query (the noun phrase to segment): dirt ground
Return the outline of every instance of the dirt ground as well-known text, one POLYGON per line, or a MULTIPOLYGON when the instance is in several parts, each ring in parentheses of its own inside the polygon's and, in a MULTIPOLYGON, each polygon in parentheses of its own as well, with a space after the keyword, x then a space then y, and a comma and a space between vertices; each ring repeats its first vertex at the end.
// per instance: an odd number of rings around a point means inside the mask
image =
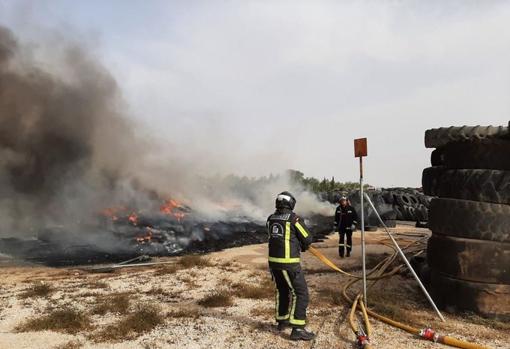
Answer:
MULTIPOLYGON (((309 253, 305 253, 303 263, 311 295, 308 317, 308 327, 319 335, 313 343, 296 343, 288 340, 290 330, 280 333, 276 331, 273 320, 273 290, 266 264, 266 245, 251 245, 210 254, 202 258, 161 258, 157 261, 171 262, 165 265, 121 269, 111 273, 92 273, 79 268, 54 268, 13 265, 13 261, 0 257, 0 270, 2 277, 0 292, 0 349, 51 348, 57 349, 94 348, 355 348, 353 334, 347 322, 349 307, 340 294, 348 278, 330 270, 309 253)), ((368 293, 369 307, 419 328, 431 326, 441 333, 495 348, 510 348, 510 325, 484 320, 475 316, 445 314, 447 322, 441 323, 424 298, 414 280, 404 273, 378 282, 368 293)), ((372 319, 373 331, 371 341, 375 348, 439 348, 444 346, 425 341, 372 319)), ((333 235, 327 240, 314 245, 340 267, 353 273, 359 273, 361 268, 359 236, 356 232, 354 242, 355 247, 352 257, 340 260, 336 253, 337 237, 333 235)), ((381 232, 369 232, 367 239, 367 258, 369 266, 383 259, 391 250, 380 243, 386 236, 381 232)), ((399 233, 427 234, 428 230, 402 226, 392 229, 399 233)), ((402 244, 416 237, 400 235, 399 240, 402 244)), ((352 290, 360 290, 356 284, 352 290)))

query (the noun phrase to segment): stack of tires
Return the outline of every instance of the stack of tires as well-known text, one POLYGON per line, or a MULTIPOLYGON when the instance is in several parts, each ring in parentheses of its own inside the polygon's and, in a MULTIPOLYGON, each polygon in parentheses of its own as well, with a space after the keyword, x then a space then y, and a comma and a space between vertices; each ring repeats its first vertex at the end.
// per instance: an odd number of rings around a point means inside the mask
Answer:
POLYGON ((454 311, 472 311, 488 317, 510 319, 510 140, 508 127, 470 127, 465 126, 426 130, 425 145, 429 148, 436 148, 432 154, 432 166, 424 170, 422 180, 425 194, 439 197, 432 200, 429 213, 429 226, 433 233, 428 243, 427 254, 428 263, 431 269, 431 289, 434 299, 444 308, 454 311))
MULTIPOLYGON (((386 203, 380 190, 374 190, 366 192, 376 209, 381 218, 387 227, 395 227, 396 223, 396 214, 391 204, 386 203)), ((380 222, 372 207, 366 200, 364 200, 365 228, 366 231, 376 231, 377 227, 381 226, 380 222)), ((353 191, 348 196, 348 198, 358 214, 359 215, 361 211, 360 191, 353 191)))
POLYGON ((391 205, 396 214, 396 219, 404 221, 424 222, 428 221, 428 211, 431 199, 431 198, 427 196, 415 189, 409 188, 388 188, 382 190, 382 195, 386 203, 391 205))

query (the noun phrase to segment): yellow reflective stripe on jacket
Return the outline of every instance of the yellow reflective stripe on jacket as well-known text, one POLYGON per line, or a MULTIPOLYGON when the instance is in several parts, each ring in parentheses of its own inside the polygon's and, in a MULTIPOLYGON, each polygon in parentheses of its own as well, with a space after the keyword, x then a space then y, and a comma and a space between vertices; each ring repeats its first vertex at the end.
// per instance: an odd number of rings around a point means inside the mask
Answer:
POLYGON ((303 236, 305 238, 309 237, 308 236, 308 234, 306 230, 299 222, 296 222, 295 225, 299 231, 303 236))
POLYGON ((290 222, 286 222, 285 231, 285 238, 284 236, 285 242, 285 259, 289 259, 290 257, 290 243, 291 229, 290 222))
POLYGON ((292 263, 298 263, 300 262, 300 258, 283 258, 273 257, 269 256, 268 260, 270 261, 268 262, 281 263, 287 264, 292 263))

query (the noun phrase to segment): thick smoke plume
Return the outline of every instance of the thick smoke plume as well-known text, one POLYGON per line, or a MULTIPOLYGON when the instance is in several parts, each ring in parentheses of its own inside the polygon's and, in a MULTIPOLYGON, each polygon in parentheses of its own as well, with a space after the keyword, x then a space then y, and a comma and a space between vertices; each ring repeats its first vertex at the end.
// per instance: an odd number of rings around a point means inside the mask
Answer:
MULTIPOLYGON (((106 69, 84 48, 74 43, 62 42, 52 56, 40 59, 18 42, 12 32, 0 25, 0 235, 19 236, 52 225, 83 225, 103 208, 116 205, 129 205, 139 209, 156 210, 162 199, 172 196, 182 199, 193 209, 197 217, 206 220, 224 220, 247 219, 262 221, 272 209, 275 194, 289 188, 297 191, 300 212, 328 212, 329 205, 320 203, 310 194, 297 188, 290 188, 285 175, 257 180, 246 180, 235 177, 199 177, 193 165, 193 153, 188 153, 185 164, 165 153, 177 150, 141 141, 130 122, 122 113, 123 105, 118 86, 106 69)), ((187 149, 179 149, 179 153, 185 153, 187 149)))
POLYGON ((126 170, 127 159, 122 155, 131 152, 136 158, 136 147, 131 146, 134 136, 130 127, 118 112, 119 104, 118 89, 114 80, 83 48, 69 44, 53 64, 59 67, 59 73, 51 73, 40 68, 41 62, 37 62, 20 45, 8 29, 0 26, 0 178, 1 194, 0 209, 2 229, 24 229, 28 224, 33 227, 34 219, 40 224, 51 218, 61 219, 70 214, 67 210, 77 208, 73 205, 81 201, 80 210, 85 210, 94 191, 115 185, 120 173, 126 170))

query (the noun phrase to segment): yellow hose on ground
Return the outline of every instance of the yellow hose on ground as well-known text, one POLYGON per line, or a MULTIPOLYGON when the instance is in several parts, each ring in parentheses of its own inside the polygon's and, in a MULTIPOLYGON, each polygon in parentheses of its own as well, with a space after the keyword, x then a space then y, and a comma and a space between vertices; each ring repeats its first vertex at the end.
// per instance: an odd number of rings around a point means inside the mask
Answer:
MULTIPOLYGON (((358 279, 362 277, 357 275, 349 273, 343 270, 338 267, 333 263, 318 250, 313 247, 309 247, 309 251, 319 259, 325 264, 334 270, 341 273, 346 276, 358 279)), ((376 280, 380 279, 380 277, 367 277, 367 280, 376 280)))
MULTIPOLYGON (((334 270, 351 277, 356 278, 349 282, 344 288, 344 297, 352 302, 346 293, 347 287, 358 281, 361 277, 345 272, 338 267, 319 251, 313 247, 309 247, 309 251, 326 265, 334 270)), ((366 313, 375 318, 394 327, 398 328, 410 333, 421 337, 421 330, 383 316, 369 309, 365 309, 366 313)), ((437 342, 448 345, 464 349, 491 349, 481 345, 460 340, 447 336, 436 336, 437 342)), ((384 273, 384 268, 379 275, 369 279, 376 280, 394 274, 394 272, 400 270, 400 266, 388 273, 384 273)), ((394 260, 395 255, 389 257, 375 267, 370 273, 375 272, 379 265, 386 264, 386 267, 390 266, 388 262, 394 260)), ((357 305, 360 296, 358 295, 354 301, 357 305)), ((353 306, 351 313, 353 316, 355 307, 353 306)), ((350 317, 351 326, 352 328, 353 324, 350 317)))
MULTIPOLYGON (((363 337, 361 344, 359 343, 360 338, 358 337, 363 335, 358 326, 354 321, 355 312, 358 304, 358 302, 362 296, 361 294, 358 294, 353 303, 350 311, 349 318, 349 323, 351 328, 358 340, 359 345, 363 345, 363 349, 371 349, 373 348, 368 341, 369 341, 371 328, 367 313, 363 312, 364 319, 366 331, 366 338, 363 337)), ((359 302, 361 306, 362 310, 365 309, 362 301, 359 302)))
POLYGON ((361 301, 360 304, 364 320, 365 320, 366 330, 367 335, 370 339, 372 330, 369 320, 366 307, 365 306, 364 301, 361 301))

